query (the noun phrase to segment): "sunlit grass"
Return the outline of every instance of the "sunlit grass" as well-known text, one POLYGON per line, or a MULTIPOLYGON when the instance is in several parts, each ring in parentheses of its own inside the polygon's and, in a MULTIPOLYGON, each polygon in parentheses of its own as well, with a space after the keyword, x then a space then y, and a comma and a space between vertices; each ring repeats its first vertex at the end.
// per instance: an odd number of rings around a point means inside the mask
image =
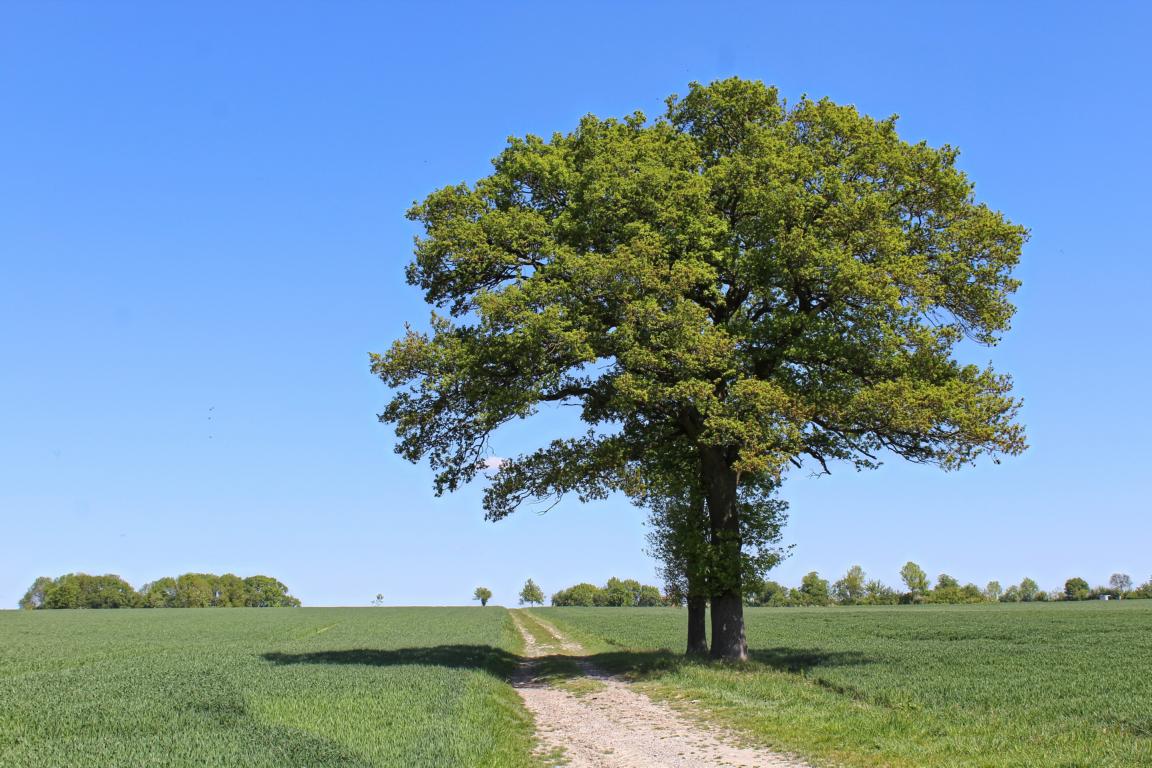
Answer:
POLYGON ((484 766, 515 768, 532 765, 532 723, 506 679, 514 667, 521 642, 502 608, 437 609, 275 609, 18 612, 0 612, 0 767, 22 768, 217 766, 253 767, 484 766))
POLYGON ((538 609, 539 614, 585 644, 600 665, 634 675, 649 692, 746 733, 759 744, 808 756, 819 764, 938 768, 993 766, 1012 768, 1124 768, 1152 765, 1152 602, 801 609, 753 609, 748 612, 748 635, 754 661, 744 667, 681 660, 686 618, 678 609, 538 609))

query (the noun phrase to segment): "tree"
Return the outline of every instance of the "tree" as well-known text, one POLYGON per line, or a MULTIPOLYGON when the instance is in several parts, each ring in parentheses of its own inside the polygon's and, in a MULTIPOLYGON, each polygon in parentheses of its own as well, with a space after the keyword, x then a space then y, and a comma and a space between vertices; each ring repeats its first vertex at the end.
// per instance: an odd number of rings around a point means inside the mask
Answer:
POLYGON ((1087 600, 1090 595, 1090 589, 1088 584, 1083 578, 1075 577, 1067 580, 1063 591, 1067 600, 1087 600))
POLYGON ((244 578, 245 594, 245 606, 250 607, 299 607, 301 604, 300 600, 288 594, 288 587, 274 578, 262 575, 256 575, 244 578))
POLYGON ((492 598, 492 594, 491 590, 485 587, 477 587, 474 592, 473 599, 481 602, 482 607, 486 606, 488 601, 492 598))
POLYGON ((372 601, 372 605, 377 607, 381 607, 384 605, 385 601, 384 595, 382 593, 378 593, 372 601))
POLYGON ((839 461, 858 468, 875 468, 883 452, 950 470, 972 463, 982 455, 1017 454, 1026 447, 1009 376, 955 360, 959 341, 993 345, 1009 325, 1017 281, 1011 277, 1027 232, 973 199, 972 184, 955 166, 957 151, 901 141, 892 118, 876 120, 828 100, 785 103, 774 88, 735 78, 704 86, 693 82, 686 97, 670 97, 665 117, 650 122, 639 112, 620 120, 586 116, 572 133, 510 139, 490 175, 475 183, 442 187, 407 214, 424 227, 406 276, 437 309, 427 333, 410 328, 384 355, 372 355, 372 368, 394 392, 380 419, 395 426, 398 452, 411 461, 429 460, 437 494, 456 490, 482 472, 495 431, 550 404, 576 404, 587 431, 554 433, 550 442, 500 463, 484 494, 486 517, 500 519, 532 500, 599 499, 616 490, 634 494, 647 453, 668 445, 691 457, 703 500, 715 568, 710 574, 712 655, 732 659, 747 657, 741 594, 741 492, 775 489, 786 469, 810 462, 822 473, 839 461))
POLYGON ((827 580, 821 578, 816 571, 811 571, 803 577, 799 591, 804 605, 826 605, 830 604, 829 585, 827 580))
POLYGON ((551 601, 553 606, 573 606, 590 607, 604 604, 601 587, 585 582, 559 591, 552 596, 551 601))
POLYGON ((1024 602, 1031 602, 1036 600, 1040 591, 1038 583, 1030 578, 1024 578, 1019 585, 1019 590, 1020 600, 1024 602))
POLYGON ((38 577, 20 600, 18 604, 20 609, 29 610, 40 609, 45 607, 45 599, 47 591, 53 586, 53 580, 49 577, 38 577))
POLYGON ((1122 599, 1132 590, 1132 579, 1128 574, 1116 573, 1111 575, 1109 582, 1110 588, 1115 594, 1118 599, 1122 599))
POLYGON ((899 601, 899 596, 896 591, 884 584, 878 580, 870 580, 865 585, 865 603, 872 605, 886 605, 897 604, 899 601))
POLYGON ((923 594, 928 591, 931 585, 926 572, 915 563, 909 560, 900 570, 901 579, 907 588, 912 597, 913 601, 918 601, 923 594))
POLYGON ((178 607, 176 602, 177 590, 176 580, 171 577, 163 577, 140 588, 141 603, 144 607, 155 608, 171 608, 178 607))
POLYGON ((986 599, 991 602, 998 602, 1003 592, 1000 582, 994 580, 989 582, 986 586, 983 594, 986 599))
MULTIPOLYGON (((724 551, 710 540, 710 529, 706 508, 706 495, 698 483, 691 482, 694 471, 690 457, 675 457, 666 452, 659 452, 654 455, 664 459, 643 472, 648 482, 638 500, 650 509, 649 554, 658 560, 666 592, 679 602, 686 603, 688 610, 687 655, 704 655, 708 653, 706 630, 706 604, 714 589, 712 573, 723 572, 724 551)), ((763 493, 754 493, 745 488, 740 498, 741 580, 743 585, 759 585, 766 574, 786 556, 787 549, 778 546, 786 518, 787 503, 763 493)))
POLYGON ((540 587, 530 578, 525 583, 519 595, 519 605, 541 605, 544 601, 544 594, 540 587))
POLYGON ((861 566, 855 565, 848 570, 844 576, 833 585, 833 592, 838 602, 845 604, 855 604, 861 602, 865 595, 865 573, 861 566))

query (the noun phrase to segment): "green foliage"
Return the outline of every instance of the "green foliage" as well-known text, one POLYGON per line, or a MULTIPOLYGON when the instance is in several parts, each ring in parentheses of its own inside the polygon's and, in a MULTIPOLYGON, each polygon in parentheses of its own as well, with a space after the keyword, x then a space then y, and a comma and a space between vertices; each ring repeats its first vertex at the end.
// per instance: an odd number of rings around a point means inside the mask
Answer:
POLYGON ((901 568, 900 572, 901 578, 914 599, 918 600, 931 587, 927 574, 920 566, 910 561, 901 568))
POLYGON ((643 584, 633 579, 620 580, 612 576, 603 588, 589 583, 581 583, 559 591, 551 597, 552 606, 585 607, 653 607, 667 604, 657 587, 643 584))
POLYGON ((589 607, 604 604, 603 590, 595 585, 585 582, 563 589, 552 595, 551 602, 552 606, 566 606, 589 607))
POLYGON ((473 600, 476 600, 480 602, 482 607, 486 606, 488 601, 492 598, 492 594, 491 590, 485 587, 477 587, 474 591, 473 600))
POLYGON ((519 605, 543 605, 545 597, 542 590, 532 579, 528 579, 525 584, 520 593, 519 600, 519 605))
POLYGON ((53 579, 50 577, 38 577, 20 600, 18 604, 20 609, 25 610, 31 610, 43 608, 45 604, 47 592, 53 585, 53 579))
POLYGON ((1010 325, 1017 262, 1027 231, 974 199, 972 184, 956 166, 957 150, 901 141, 894 118, 877 120, 826 99, 785 103, 773 87, 732 77, 669 99, 664 117, 650 122, 639 112, 619 120, 585 116, 573 132, 510 139, 487 178, 437 189, 407 214, 424 227, 406 277, 436 309, 427 332, 410 328, 384 355, 371 355, 371 368, 394 392, 380 419, 395 426, 398 452, 411 461, 429 460, 437 494, 458 489, 483 470, 495 430, 553 403, 576 405, 587 431, 555 434, 536 449, 503 462, 483 494, 487 518, 501 519, 527 501, 573 494, 585 501, 620 491, 641 500, 652 477, 649 455, 667 450, 692 461, 706 499, 709 545, 718 549, 711 575, 713 598, 734 611, 724 646, 736 656, 741 575, 740 499, 770 493, 786 468, 808 462, 824 472, 833 461, 874 468, 882 451, 952 470, 986 455, 1017 454, 1026 446, 1008 376, 955 359, 960 341, 993 345, 1010 325))
POLYGON ((0 612, 0 767, 23 768, 438 768, 446 767, 535 768, 532 722, 506 678, 514 672, 521 643, 505 612, 456 608, 305 608, 289 611, 240 610, 0 612))
POLYGON ((1064 595, 1067 600, 1085 600, 1089 599, 1091 595, 1091 591, 1087 582, 1083 579, 1078 577, 1067 579, 1064 589, 1064 595))
POLYGON ((81 573, 71 573, 57 578, 49 584, 45 584, 42 577, 34 584, 30 594, 39 585, 42 589, 42 603, 37 607, 51 609, 76 609, 133 608, 139 603, 139 597, 132 586, 118 576, 110 574, 97 576, 81 573))
POLYGON ((84 574, 68 574, 54 580, 47 577, 39 577, 20 602, 20 608, 134 608, 261 607, 298 607, 301 601, 288 594, 288 588, 278 580, 265 576, 253 576, 243 579, 233 574, 218 576, 213 574, 189 573, 175 578, 165 577, 146 584, 137 592, 124 580, 115 575, 95 576, 84 574))
POLYGON ((853 565, 844 576, 833 585, 833 593, 837 602, 841 604, 855 604, 863 602, 866 595, 865 580, 866 575, 862 567, 858 565, 853 565))
POLYGON ((821 578, 816 571, 811 571, 802 578, 801 585, 799 589, 801 605, 828 605, 831 601, 828 581, 821 578))
POLYGON ((1031 602, 1037 600, 1040 592, 1037 582, 1030 578, 1024 578, 1019 585, 1019 593, 1021 602, 1031 602))
POLYGON ((1003 768, 1128 768, 1152 764, 1148 704, 1152 697, 1152 602, 1132 600, 1122 603, 941 605, 747 611, 751 661, 740 669, 688 660, 657 649, 680 648, 684 610, 633 611, 546 609, 534 611, 592 650, 599 665, 638 678, 645 692, 676 702, 690 701, 711 721, 733 728, 753 743, 806 757, 812 764, 864 768, 965 768, 976 765, 1003 768))
POLYGON ((999 581, 993 580, 986 585, 984 592, 985 599, 991 602, 998 602, 1003 594, 1003 589, 999 581))

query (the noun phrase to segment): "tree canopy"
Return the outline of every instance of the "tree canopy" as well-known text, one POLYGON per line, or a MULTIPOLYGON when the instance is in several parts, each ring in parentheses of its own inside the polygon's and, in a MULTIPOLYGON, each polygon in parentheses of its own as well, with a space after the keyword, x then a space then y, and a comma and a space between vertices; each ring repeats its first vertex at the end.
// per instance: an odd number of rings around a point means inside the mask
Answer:
POLYGON ((24 609, 57 608, 177 608, 200 607, 299 607, 300 601, 289 594, 288 587, 272 577, 259 575, 242 578, 233 574, 186 573, 176 577, 164 577, 143 585, 138 591, 117 575, 96 576, 82 573, 72 573, 55 578, 39 577, 18 604, 24 609))
POLYGON ((437 493, 456 490, 485 467, 494 431, 511 420, 528 418, 550 402, 577 405, 587 431, 559 436, 502 463, 484 493, 486 516, 499 520, 528 500, 553 499, 570 492, 587 501, 618 490, 642 496, 646 456, 670 445, 690 457, 705 503, 710 539, 725 566, 712 585, 713 654, 737 659, 746 656, 740 594, 740 493, 774 488, 786 468, 810 462, 822 473, 838 460, 862 469, 878 466, 883 452, 955 470, 983 455, 1015 454, 1026 447, 1009 376, 955 358, 957 343, 994 344, 1009 325, 1017 281, 1011 277, 1027 232, 974 198, 972 184, 956 166, 957 150, 900 140, 894 118, 877 120, 826 99, 785 102, 774 88, 733 77, 669 98, 664 116, 651 121, 639 112, 620 119, 586 116, 571 133, 512 138, 483 180, 440 188, 408 212, 424 229, 406 276, 435 308, 429 332, 411 329, 371 366, 395 392, 380 418, 396 427, 398 452, 412 461, 429 460, 437 493))

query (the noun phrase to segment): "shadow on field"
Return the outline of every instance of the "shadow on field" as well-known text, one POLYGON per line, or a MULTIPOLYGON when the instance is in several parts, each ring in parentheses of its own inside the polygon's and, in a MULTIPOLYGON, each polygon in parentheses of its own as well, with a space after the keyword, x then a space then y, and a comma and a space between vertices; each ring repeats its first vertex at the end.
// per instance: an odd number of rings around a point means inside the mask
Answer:
POLYGON ((515 668, 520 661, 520 657, 501 649, 485 645, 442 645, 436 646, 394 649, 390 650, 364 649, 335 650, 293 654, 271 652, 263 654, 264 659, 278 665, 314 664, 378 666, 382 667, 418 665, 479 669, 497 674, 515 668))
MULTIPOLYGON (((265 653, 262 658, 276 665, 318 664, 375 666, 380 667, 419 665, 484 671, 505 679, 526 659, 502 649, 485 645, 441 645, 387 650, 373 649, 332 650, 303 653, 265 653)), ((619 650, 576 657, 564 655, 537 657, 531 660, 554 677, 575 677, 583 674, 575 662, 587 662, 597 669, 638 678, 657 678, 687 665, 725 664, 704 659, 692 659, 665 649, 648 651, 619 650)), ((817 668, 868 664, 873 660, 857 652, 836 652, 813 649, 778 647, 752 650, 750 670, 763 666, 793 673, 806 673, 817 668)))

